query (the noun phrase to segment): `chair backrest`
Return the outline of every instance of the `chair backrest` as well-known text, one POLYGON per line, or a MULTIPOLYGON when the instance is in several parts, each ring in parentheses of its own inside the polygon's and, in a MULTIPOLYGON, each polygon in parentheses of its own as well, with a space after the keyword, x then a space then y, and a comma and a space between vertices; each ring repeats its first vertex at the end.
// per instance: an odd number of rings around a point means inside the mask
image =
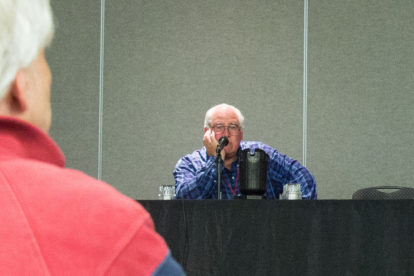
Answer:
POLYGON ((410 199, 414 199, 414 188, 405 187, 397 186, 377 186, 375 187, 371 187, 360 189, 353 193, 352 198, 353 199, 379 200, 387 200, 410 199))

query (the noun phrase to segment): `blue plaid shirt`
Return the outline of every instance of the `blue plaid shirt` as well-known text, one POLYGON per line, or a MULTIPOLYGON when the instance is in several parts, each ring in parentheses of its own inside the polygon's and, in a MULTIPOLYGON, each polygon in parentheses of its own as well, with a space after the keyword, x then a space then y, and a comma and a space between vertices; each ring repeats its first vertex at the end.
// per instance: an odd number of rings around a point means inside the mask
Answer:
MULTIPOLYGON (((175 180, 176 195, 177 199, 212 199, 217 198, 217 173, 216 156, 208 156, 205 146, 203 148, 185 156, 178 161, 176 165, 173 173, 175 180)), ((263 143, 254 141, 241 141, 239 150, 249 149, 252 151, 257 148, 262 150, 269 156, 267 178, 267 188, 264 197, 270 199, 279 198, 283 191, 283 186, 288 183, 301 183, 302 199, 317 199, 315 180, 311 173, 297 161, 292 159, 287 156, 280 153, 275 149, 263 143)), ((238 195, 240 195, 238 175, 239 159, 231 164, 231 171, 223 166, 221 185, 222 199, 231 199, 233 195, 232 189, 238 195)))

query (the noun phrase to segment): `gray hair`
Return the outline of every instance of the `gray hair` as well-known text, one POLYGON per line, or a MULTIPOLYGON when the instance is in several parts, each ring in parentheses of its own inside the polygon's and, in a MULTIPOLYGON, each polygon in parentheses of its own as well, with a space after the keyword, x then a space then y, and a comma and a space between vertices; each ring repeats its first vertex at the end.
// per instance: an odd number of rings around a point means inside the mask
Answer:
POLYGON ((47 47, 51 42, 54 32, 54 28, 53 17, 50 5, 49 0, 0 0, 0 100, 6 94, 18 70, 28 66, 35 60, 41 50, 47 47))
POLYGON ((242 130, 244 127, 244 117, 240 111, 240 110, 233 106, 225 103, 221 103, 223 104, 219 104, 212 107, 207 111, 205 116, 204 125, 205 128, 209 128, 210 126, 212 116, 215 112, 218 109, 225 108, 229 108, 233 110, 236 114, 238 118, 239 123, 242 130))

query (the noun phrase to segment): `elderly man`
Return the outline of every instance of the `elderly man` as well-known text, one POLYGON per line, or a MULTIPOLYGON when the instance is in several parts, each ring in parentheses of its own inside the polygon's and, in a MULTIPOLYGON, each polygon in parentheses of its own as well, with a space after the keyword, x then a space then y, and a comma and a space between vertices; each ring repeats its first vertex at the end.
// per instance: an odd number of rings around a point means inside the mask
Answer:
POLYGON ((177 198, 192 199, 202 199, 217 198, 217 180, 216 149, 218 144, 218 140, 223 136, 227 136, 229 143, 221 152, 223 163, 221 189, 223 199, 230 199, 236 196, 240 196, 239 179, 239 154, 241 150, 248 149, 253 150, 257 148, 263 150, 268 156, 268 169, 266 190, 264 197, 270 199, 279 198, 283 190, 283 186, 288 183, 301 183, 302 199, 316 199, 316 184, 314 178, 309 171, 298 162, 280 153, 271 147, 260 142, 242 141, 243 137, 243 126, 244 118, 240 111, 233 106, 226 104, 221 104, 213 107, 207 111, 205 118, 204 127, 203 148, 181 158, 177 163, 173 173, 175 178, 176 194, 177 198))
POLYGON ((49 0, 0 0, 0 205, 0 275, 184 275, 182 269, 171 256, 166 243, 154 230, 153 223, 148 213, 135 201, 123 195, 108 185, 77 171, 64 168, 64 156, 58 147, 47 135, 51 121, 50 94, 51 74, 44 55, 44 49, 51 41, 53 34, 53 23, 49 0))

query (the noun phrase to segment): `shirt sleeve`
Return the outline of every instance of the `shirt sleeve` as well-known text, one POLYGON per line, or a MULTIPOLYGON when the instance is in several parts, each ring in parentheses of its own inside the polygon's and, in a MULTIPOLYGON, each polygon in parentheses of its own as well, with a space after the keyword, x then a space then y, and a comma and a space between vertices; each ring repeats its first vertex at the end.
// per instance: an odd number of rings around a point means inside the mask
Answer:
POLYGON ((216 157, 209 155, 205 161, 198 157, 196 161, 193 156, 187 155, 178 161, 173 174, 175 179, 176 197, 178 199, 202 199, 213 198, 214 191, 217 189, 214 184, 214 182, 217 176, 216 157))
POLYGON ((164 240, 154 229, 154 225, 151 218, 148 216, 144 223, 139 227, 131 239, 112 263, 104 275, 185 275, 185 274, 182 268, 171 255, 168 247, 164 240))
POLYGON ((308 169, 301 165, 298 161, 278 152, 277 150, 273 149, 266 149, 269 156, 269 171, 268 176, 270 177, 272 186, 272 190, 274 193, 281 194, 283 190, 283 186, 288 183, 297 183, 301 185, 302 199, 317 199, 316 186, 315 179, 308 169))
POLYGON ((178 276, 185 275, 185 273, 182 268, 171 255, 170 251, 169 253, 163 261, 158 267, 151 275, 154 276, 178 276))

